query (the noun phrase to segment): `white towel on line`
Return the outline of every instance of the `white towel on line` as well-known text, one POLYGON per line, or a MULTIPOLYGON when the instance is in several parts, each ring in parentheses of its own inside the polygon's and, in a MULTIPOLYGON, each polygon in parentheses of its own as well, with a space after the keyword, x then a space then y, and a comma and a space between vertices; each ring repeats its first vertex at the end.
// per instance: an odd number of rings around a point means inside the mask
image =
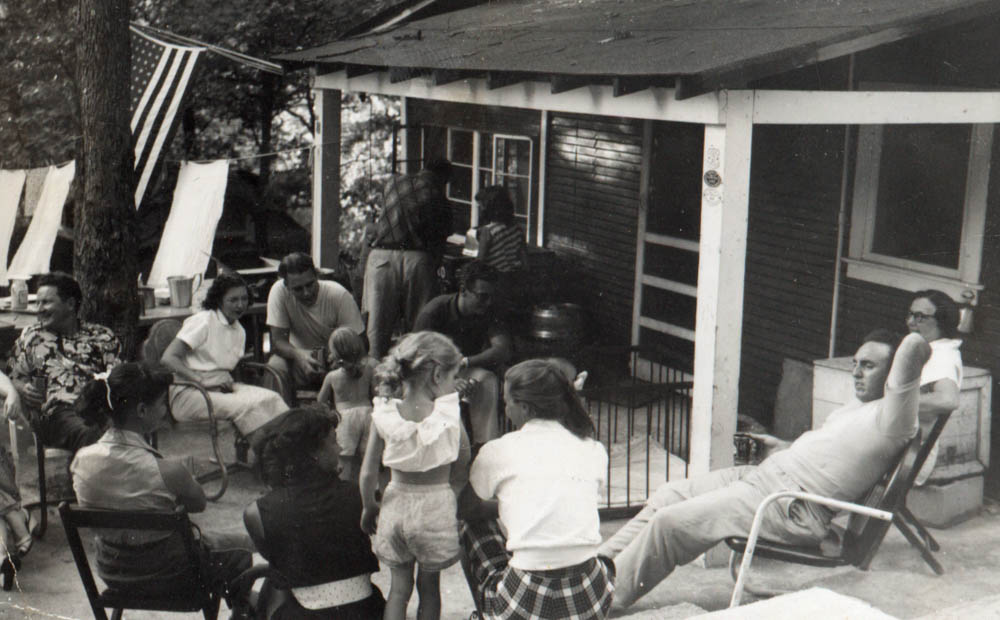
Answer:
POLYGON ((6 260, 17 214, 18 206, 21 197, 24 184, 27 175, 24 170, 0 170, 0 255, 3 259, 0 263, 0 286, 6 286, 8 283, 6 267, 6 260))
POLYGON ((185 162, 181 164, 171 208, 146 285, 161 288, 167 286, 167 277, 173 275, 192 276, 203 273, 207 268, 217 225, 221 216, 228 176, 228 160, 223 160, 204 164, 185 162))
POLYGON ((7 275, 22 275, 27 276, 49 272, 52 251, 61 220, 63 208, 75 174, 75 160, 61 167, 50 166, 41 194, 38 205, 24 238, 7 270, 7 275))

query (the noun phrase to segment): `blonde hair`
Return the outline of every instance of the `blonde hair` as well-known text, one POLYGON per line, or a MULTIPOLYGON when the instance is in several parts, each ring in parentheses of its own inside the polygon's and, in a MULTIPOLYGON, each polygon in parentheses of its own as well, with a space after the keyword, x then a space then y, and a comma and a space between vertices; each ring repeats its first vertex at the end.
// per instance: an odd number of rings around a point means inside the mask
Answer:
POLYGON ((375 370, 375 379, 376 385, 388 392, 397 392, 402 383, 413 383, 417 381, 424 381, 436 365, 449 370, 458 366, 463 356, 451 339, 444 335, 433 331, 421 331, 405 335, 390 351, 375 370))
POLYGON ((331 354, 337 355, 334 364, 334 368, 343 368, 348 375, 355 379, 361 376, 363 371, 363 363, 366 353, 365 345, 360 335, 349 327, 339 327, 331 333, 328 342, 328 348, 331 354))
POLYGON ((557 365, 548 360, 540 359, 532 359, 518 363, 507 371, 505 377, 506 388, 511 399, 524 406, 531 418, 555 420, 579 438, 593 438, 596 433, 591 419, 579 398, 571 382, 557 365))

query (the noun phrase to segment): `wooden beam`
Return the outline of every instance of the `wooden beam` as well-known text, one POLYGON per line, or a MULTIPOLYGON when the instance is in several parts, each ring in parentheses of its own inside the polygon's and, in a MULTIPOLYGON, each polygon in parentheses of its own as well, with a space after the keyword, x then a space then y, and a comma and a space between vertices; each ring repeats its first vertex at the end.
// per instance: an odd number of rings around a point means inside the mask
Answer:
POLYGON ((720 123, 722 116, 719 105, 719 95, 715 92, 680 101, 675 98, 671 88, 651 88, 625 97, 613 98, 611 85, 593 85, 589 88, 558 94, 551 94, 551 84, 533 80, 530 74, 515 74, 514 81, 505 88, 489 88, 487 82, 490 78, 475 78, 435 87, 429 80, 412 80, 401 83, 391 83, 386 72, 380 72, 355 78, 347 78, 344 72, 318 75, 314 82, 315 88, 335 88, 350 92, 363 92, 393 96, 401 96, 478 105, 490 105, 557 112, 709 124, 720 123))
POLYGON ((488 72, 486 78, 486 85, 487 89, 492 90, 501 88, 521 82, 524 78, 519 76, 519 74, 506 72, 488 72))
POLYGON ((437 69, 432 71, 432 81, 435 86, 439 86, 450 83, 460 81, 475 75, 475 72, 453 70, 437 69))
POLYGON ((569 76, 559 75, 554 75, 550 77, 551 91, 552 94, 558 94, 586 86, 590 85, 594 80, 588 77, 569 76))
POLYGON ((957 123, 968 124, 1000 122, 1000 92, 926 92, 892 91, 784 91, 762 90, 755 91, 754 120, 755 124, 898 124, 957 123))
POLYGON ((690 464, 694 475, 732 465, 732 435, 736 429, 743 312, 743 300, 749 202, 750 169, 754 99, 749 91, 726 93, 726 124, 705 126, 703 166, 699 264, 698 272, 690 464))
POLYGON ((392 83, 406 82, 414 78, 429 74, 431 72, 426 69, 410 67, 389 67, 389 81, 392 83))
POLYGON ((311 252, 314 263, 320 267, 337 268, 339 260, 340 200, 341 96, 340 90, 315 90, 315 107, 318 112, 315 130, 314 162, 312 172, 312 198, 313 208, 311 252))
POLYGON ((655 85, 653 81, 647 78, 631 76, 622 76, 613 78, 612 85, 612 92, 614 97, 618 97, 642 91, 655 85))
POLYGON ((347 77, 351 78, 369 74, 378 71, 379 68, 367 65, 346 65, 345 70, 347 77))

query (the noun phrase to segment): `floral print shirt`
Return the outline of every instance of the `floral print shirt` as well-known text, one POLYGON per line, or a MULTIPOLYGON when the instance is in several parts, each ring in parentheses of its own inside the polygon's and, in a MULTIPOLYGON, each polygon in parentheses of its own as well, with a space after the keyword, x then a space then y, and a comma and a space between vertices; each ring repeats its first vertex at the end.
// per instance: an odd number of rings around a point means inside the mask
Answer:
POLYGON ((94 323, 80 323, 77 332, 71 336, 59 335, 38 325, 25 328, 15 343, 8 361, 8 373, 13 380, 25 383, 31 382, 33 374, 44 375, 46 379, 46 395, 40 416, 45 419, 58 406, 73 405, 84 385, 96 374, 110 369, 120 361, 121 347, 119 340, 109 328, 94 323))

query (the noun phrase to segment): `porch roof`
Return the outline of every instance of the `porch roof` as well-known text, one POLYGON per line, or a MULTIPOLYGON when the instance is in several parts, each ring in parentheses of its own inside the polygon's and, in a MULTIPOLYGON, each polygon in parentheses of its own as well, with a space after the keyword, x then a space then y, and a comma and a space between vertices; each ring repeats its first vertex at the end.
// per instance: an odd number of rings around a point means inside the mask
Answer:
POLYGON ((318 66, 324 71, 346 68, 348 76, 389 69, 393 82, 431 74, 436 84, 484 75, 492 88, 524 80, 548 80, 554 93, 589 84, 613 84, 616 96, 654 86, 674 86, 678 99, 722 88, 742 88, 753 80, 1000 12, 1000 1, 991 0, 628 0, 500 0, 409 22, 390 30, 369 33, 276 58, 290 64, 318 66))

